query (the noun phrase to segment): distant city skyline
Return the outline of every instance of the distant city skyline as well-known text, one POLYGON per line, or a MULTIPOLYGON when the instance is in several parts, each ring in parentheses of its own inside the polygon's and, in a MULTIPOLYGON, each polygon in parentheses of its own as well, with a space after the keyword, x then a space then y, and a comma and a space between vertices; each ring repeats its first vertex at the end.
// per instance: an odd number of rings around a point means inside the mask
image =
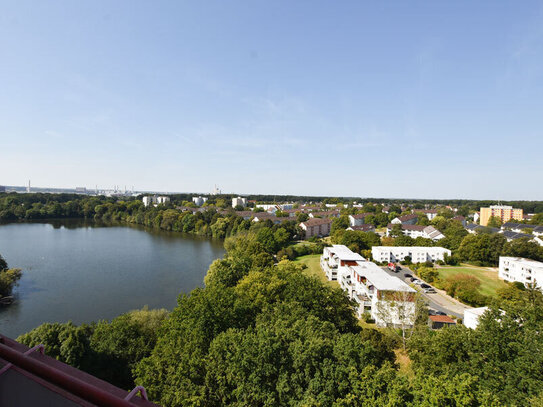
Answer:
POLYGON ((304 1, 250 2, 105 1, 75 2, 64 0, 39 2, 22 0, 3 3, 0 19, 0 53, 0 185, 31 185, 56 188, 134 186, 136 190, 208 193, 216 183, 224 193, 439 199, 543 200, 541 155, 543 139, 543 7, 540 1, 468 2, 393 1, 384 3, 304 1))

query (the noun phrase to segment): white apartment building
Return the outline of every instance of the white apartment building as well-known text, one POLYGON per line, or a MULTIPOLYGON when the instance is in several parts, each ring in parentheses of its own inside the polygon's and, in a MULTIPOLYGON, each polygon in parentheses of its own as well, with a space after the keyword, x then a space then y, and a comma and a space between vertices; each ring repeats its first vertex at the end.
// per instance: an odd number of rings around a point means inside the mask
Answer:
POLYGON ((349 296, 359 304, 357 312, 359 318, 365 312, 369 312, 371 316, 375 321, 377 326, 410 327, 414 325, 416 312, 416 308, 415 299, 416 291, 397 277, 389 275, 374 263, 365 261, 367 262, 358 262, 356 266, 349 266, 350 285, 347 289, 349 296))
POLYGON ((539 289, 543 289, 543 262, 540 262, 523 258, 501 256, 499 259, 499 269, 498 274, 499 278, 512 282, 520 282, 524 284, 535 283, 539 289))
POLYGON ((247 206, 247 198, 237 197, 236 198, 232 198, 232 207, 234 207, 234 208, 238 206, 245 207, 247 206))
POLYGON ((326 275, 329 280, 341 280, 342 276, 348 273, 346 267, 350 265, 356 265, 358 261, 366 261, 360 254, 354 253, 344 245, 332 245, 334 246, 324 248, 323 253, 320 260, 321 268, 325 271, 326 275))
POLYGON ((481 308, 476 308, 468 309, 464 310, 464 314, 463 323, 465 327, 472 329, 476 329, 479 324, 479 320, 484 313, 488 310, 488 307, 479 307, 481 308))
POLYGON ((159 196, 157 199, 157 204, 166 204, 164 203, 170 202, 170 197, 166 196, 159 196))
POLYGON ((147 207, 151 205, 152 204, 156 203, 156 196, 144 196, 142 199, 142 201, 145 207, 147 207))
MULTIPOLYGON (((412 238, 422 237, 436 241, 444 238, 445 236, 438 230, 432 226, 428 226, 405 224, 401 224, 400 226, 403 234, 412 238)), ((390 223, 387 227, 386 235, 389 236, 395 224, 390 223)))
POLYGON ((428 261, 434 262, 439 260, 443 261, 445 254, 451 257, 451 251, 445 248, 439 247, 407 246, 408 247, 394 246, 372 246, 372 257, 374 261, 381 262, 399 262, 404 261, 407 256, 411 257, 412 263, 420 263, 428 261))
POLYGON ((202 206, 206 201, 207 203, 208 198, 207 197, 203 197, 199 196, 197 197, 193 197, 192 199, 193 203, 197 205, 198 206, 202 206))
POLYGON ((414 323, 416 312, 415 297, 416 291, 398 278, 390 275, 374 263, 367 261, 361 256, 353 252, 343 245, 335 245, 331 247, 324 248, 321 260, 321 266, 330 280, 337 280, 350 297, 358 303, 357 314, 359 318, 364 313, 369 313, 378 326, 411 327, 414 323))

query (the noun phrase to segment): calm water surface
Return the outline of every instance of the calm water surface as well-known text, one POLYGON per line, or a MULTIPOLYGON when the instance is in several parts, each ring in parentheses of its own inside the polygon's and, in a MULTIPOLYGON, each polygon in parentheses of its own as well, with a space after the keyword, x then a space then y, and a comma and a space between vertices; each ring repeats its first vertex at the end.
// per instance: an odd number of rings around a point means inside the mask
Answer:
POLYGON ((126 311, 143 307, 173 309, 179 294, 203 285, 203 279, 211 262, 224 254, 222 243, 183 234, 154 231, 147 231, 142 228, 123 226, 107 226, 81 221, 59 221, 51 223, 9 224, 0 226, 0 252, 10 266, 23 269, 23 276, 18 287, 14 291, 17 302, 7 307, 0 307, 0 333, 11 337, 15 337, 45 322, 65 322, 70 320, 77 324, 102 319, 111 319, 126 311))

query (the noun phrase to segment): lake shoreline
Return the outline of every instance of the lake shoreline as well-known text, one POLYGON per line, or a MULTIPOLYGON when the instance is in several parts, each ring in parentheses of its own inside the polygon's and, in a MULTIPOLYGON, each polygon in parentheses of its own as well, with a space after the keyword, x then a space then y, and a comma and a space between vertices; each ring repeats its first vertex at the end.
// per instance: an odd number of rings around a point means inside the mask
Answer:
POLYGON ((0 225, 0 251, 10 266, 23 269, 23 276, 18 287, 14 291, 16 302, 0 309, 0 333, 15 337, 45 322, 67 322, 71 320, 76 324, 113 318, 127 311, 144 307, 174 309, 179 295, 203 286, 203 280, 211 263, 224 255, 223 241, 187 233, 168 231, 120 222, 105 222, 81 219, 41 220, 9 222, 0 225))

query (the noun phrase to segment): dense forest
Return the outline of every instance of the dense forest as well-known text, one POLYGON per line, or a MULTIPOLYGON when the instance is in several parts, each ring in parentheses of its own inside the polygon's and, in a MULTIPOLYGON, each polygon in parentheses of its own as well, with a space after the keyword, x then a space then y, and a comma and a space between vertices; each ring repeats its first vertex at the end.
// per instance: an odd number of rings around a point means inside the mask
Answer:
POLYGON ((354 315, 354 305, 342 290, 331 287, 304 273, 303 266, 285 260, 276 264, 253 230, 225 240, 226 256, 212 264, 205 279, 205 287, 180 296, 176 308, 170 312, 142 310, 119 316, 113 320, 78 326, 70 324, 45 324, 17 339, 29 346, 44 342, 48 354, 128 389, 136 383, 145 386, 152 399, 165 406, 509 406, 540 406, 543 395, 543 299, 540 291, 513 284, 501 292, 476 331, 460 326, 431 332, 422 317, 408 342, 405 354, 392 330, 361 327, 354 315))

